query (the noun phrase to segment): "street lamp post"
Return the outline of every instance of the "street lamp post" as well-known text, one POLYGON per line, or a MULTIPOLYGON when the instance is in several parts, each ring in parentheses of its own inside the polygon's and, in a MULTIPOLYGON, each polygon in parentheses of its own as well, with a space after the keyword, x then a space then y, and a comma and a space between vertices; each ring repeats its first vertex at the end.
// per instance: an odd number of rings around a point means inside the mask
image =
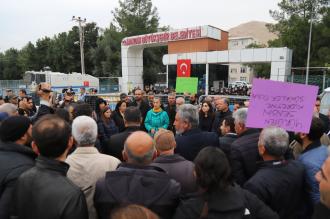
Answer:
POLYGON ((85 70, 84 57, 84 25, 86 22, 86 18, 82 19, 80 18, 82 17, 77 17, 73 16, 72 19, 74 21, 78 22, 79 26, 79 33, 80 47, 81 63, 81 68, 82 74, 85 74, 85 70))
POLYGON ((310 58, 310 53, 311 43, 312 33, 313 17, 313 7, 311 11, 310 26, 309 36, 308 51, 307 59, 306 72, 306 79, 305 84, 308 85, 309 76, 309 72, 310 58))

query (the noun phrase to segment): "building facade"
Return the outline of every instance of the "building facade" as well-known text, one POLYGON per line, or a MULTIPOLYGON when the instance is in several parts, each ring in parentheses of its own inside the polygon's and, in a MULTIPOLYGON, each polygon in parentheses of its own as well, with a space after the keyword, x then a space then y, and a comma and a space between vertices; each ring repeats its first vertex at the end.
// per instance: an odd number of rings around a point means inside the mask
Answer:
MULTIPOLYGON (((253 80, 254 74, 253 69, 248 66, 248 65, 240 63, 233 63, 229 64, 229 73, 228 71, 229 77, 229 83, 232 83, 236 81, 244 81, 250 83, 252 83, 252 78, 253 80)), ((248 36, 244 37, 230 37, 229 39, 228 46, 229 50, 237 50, 244 49, 248 46, 252 44, 258 44, 259 42, 251 36, 248 36)))
MULTIPOLYGON (((232 45, 237 47, 236 49, 228 48, 230 45, 228 32, 209 25, 200 26, 164 32, 160 32, 124 38, 122 41, 121 51, 122 61, 122 91, 127 92, 131 90, 135 87, 143 87, 143 82, 142 78, 143 70, 143 49, 148 47, 163 46, 168 46, 168 54, 164 55, 162 60, 167 70, 167 86, 175 88, 177 75, 177 61, 183 59, 187 59, 191 60, 191 77, 198 77, 198 91, 207 94, 212 89, 216 90, 223 86, 227 86, 230 79, 228 76, 230 72, 229 66, 238 64, 257 63, 271 63, 270 80, 285 81, 291 73, 292 51, 288 48, 284 47, 278 48, 257 48, 245 49, 245 47, 253 42, 253 39, 231 41, 232 45)), ((235 69, 240 80, 251 81, 251 76, 245 76, 249 70, 246 66, 235 69)))

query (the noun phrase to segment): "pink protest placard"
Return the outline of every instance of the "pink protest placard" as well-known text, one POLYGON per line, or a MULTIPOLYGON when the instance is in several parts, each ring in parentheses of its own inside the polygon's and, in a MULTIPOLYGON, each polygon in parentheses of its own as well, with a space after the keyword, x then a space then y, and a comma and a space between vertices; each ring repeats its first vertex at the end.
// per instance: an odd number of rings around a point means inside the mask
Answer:
POLYGON ((318 87, 314 86, 299 84, 282 82, 260 79, 254 79, 250 99, 247 121, 247 127, 262 128, 273 125, 276 126, 281 127, 289 131, 308 133, 310 128, 314 107, 317 95, 318 87))

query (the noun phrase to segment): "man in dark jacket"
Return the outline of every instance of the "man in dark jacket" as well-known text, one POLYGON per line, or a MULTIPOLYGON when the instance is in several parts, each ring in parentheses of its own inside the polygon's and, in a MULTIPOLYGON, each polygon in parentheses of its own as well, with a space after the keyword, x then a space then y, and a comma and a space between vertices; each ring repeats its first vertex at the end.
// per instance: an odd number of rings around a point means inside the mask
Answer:
POLYGON ((150 107, 147 101, 143 100, 143 94, 141 89, 136 89, 134 93, 135 97, 134 96, 134 101, 129 104, 129 106, 134 106, 139 108, 140 109, 143 120, 141 124, 141 129, 144 130, 145 130, 144 123, 144 121, 146 117, 147 113, 150 109, 150 107))
POLYGON ((232 113, 229 109, 229 100, 226 98, 220 98, 215 100, 215 105, 217 110, 215 114, 215 118, 213 123, 212 130, 214 132, 218 135, 220 135, 220 127, 225 117, 233 115, 232 114, 232 113))
POLYGON ((259 139, 258 147, 259 153, 263 159, 259 169, 254 176, 249 179, 244 185, 244 188, 253 193, 273 210, 279 214, 280 218, 302 218, 300 206, 302 205, 304 180, 304 166, 299 162, 294 160, 284 161, 284 155, 288 149, 289 139, 288 133, 284 129, 276 127, 267 127, 261 133, 259 139))
POLYGON ((136 107, 128 107, 125 112, 124 115, 124 120, 126 128, 123 132, 116 134, 111 136, 104 149, 104 153, 115 157, 123 161, 122 152, 124 147, 124 143, 129 135, 135 131, 136 131, 140 130, 140 126, 142 119, 140 110, 136 107))
POLYGON ((329 131, 330 125, 330 121, 328 117, 329 116, 323 115, 325 114, 320 113, 321 100, 318 96, 315 103, 315 107, 314 110, 316 114, 316 116, 320 118, 322 120, 324 127, 324 133, 326 133, 326 135, 329 131))
POLYGON ((316 174, 316 178, 319 183, 320 197, 320 202, 315 206, 314 210, 313 219, 328 219, 330 215, 330 180, 329 182, 330 176, 330 159, 329 156, 322 166, 321 170, 316 174))
POLYGON ((150 209, 159 215, 163 219, 172 218, 174 212, 176 208, 180 192, 180 185, 172 179, 161 169, 157 167, 148 166, 155 157, 156 153, 154 149, 152 138, 146 133, 141 131, 138 131, 131 134, 127 139, 124 147, 123 156, 127 163, 120 165, 117 171, 107 172, 105 178, 99 180, 96 185, 96 189, 94 199, 94 203, 100 219, 108 219, 111 211, 116 207, 123 204, 137 204, 142 205, 150 209))
POLYGON ((260 131, 257 129, 247 128, 246 123, 248 108, 241 108, 236 111, 233 115, 235 122, 235 130, 239 137, 233 142, 231 146, 230 159, 232 170, 232 174, 234 179, 239 185, 243 185, 250 177, 254 175, 257 169, 257 161, 263 161, 259 155, 258 150, 258 142, 260 131))
POLYGON ((235 131, 235 126, 234 119, 232 116, 228 116, 226 117, 225 117, 222 123, 220 128, 221 132, 221 137, 219 137, 219 146, 223 151, 229 159, 229 157, 231 148, 231 144, 237 139, 237 135, 235 131))
POLYGON ((177 112, 175 119, 174 126, 175 126, 177 135, 176 138, 177 148, 176 146, 175 152, 183 157, 188 160, 193 161, 201 149, 207 146, 213 146, 218 147, 219 145, 218 135, 212 132, 207 132, 201 131, 198 127, 199 119, 199 115, 197 107, 190 104, 185 104, 181 105, 177 112))
POLYGON ((175 129, 173 124, 175 119, 176 111, 176 97, 175 93, 171 93, 169 94, 168 95, 168 104, 166 105, 164 110, 166 111, 169 117, 169 121, 170 121, 168 128, 168 130, 171 130, 175 135, 175 129))
POLYGON ((4 120, 0 127, 0 196, 0 219, 8 219, 10 215, 9 211, 12 207, 12 200, 14 188, 17 180, 20 175, 27 170, 34 166, 34 160, 36 155, 29 146, 25 146, 30 144, 32 139, 32 126, 30 121, 28 118, 21 116, 14 116, 8 118, 4 120))
POLYGON ((40 155, 36 161, 36 166, 27 171, 20 176, 17 182, 15 193, 15 216, 19 219, 59 219, 88 219, 88 212, 85 197, 81 190, 65 176, 70 166, 64 162, 73 143, 70 125, 59 117, 52 115, 48 115, 42 117, 34 126, 32 130, 32 135, 33 139, 32 146, 33 150, 40 155))
POLYGON ((303 150, 301 154, 298 159, 305 167, 305 180, 306 184, 305 189, 308 194, 309 206, 311 210, 314 205, 318 203, 320 199, 320 194, 318 182, 316 181, 315 176, 316 173, 321 170, 322 165, 328 156, 328 147, 321 144, 320 139, 323 134, 324 127, 321 119, 313 116, 310 129, 308 134, 299 132, 295 136, 295 140, 302 145, 303 150))
POLYGON ((192 162, 185 159, 178 154, 174 154, 174 150, 176 146, 175 138, 172 132, 164 129, 160 129, 154 137, 155 144, 157 152, 158 157, 155 159, 151 165, 159 167, 166 171, 169 176, 181 184, 181 193, 191 193, 197 191, 197 187, 195 178, 193 173, 194 171, 194 165, 192 162))

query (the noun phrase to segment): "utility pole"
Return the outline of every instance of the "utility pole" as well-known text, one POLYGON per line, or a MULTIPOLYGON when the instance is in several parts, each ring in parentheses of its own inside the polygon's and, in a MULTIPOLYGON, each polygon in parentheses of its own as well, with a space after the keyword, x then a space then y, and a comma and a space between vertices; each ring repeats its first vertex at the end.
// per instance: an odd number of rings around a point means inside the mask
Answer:
POLYGON ((309 72, 310 58, 311 41, 312 36, 312 32, 313 18, 313 8, 312 8, 310 20, 310 25, 309 36, 308 51, 307 59, 306 72, 306 80, 305 84, 308 85, 309 76, 309 72))
POLYGON ((72 21, 76 21, 78 23, 79 27, 79 31, 80 47, 81 63, 81 68, 82 74, 85 74, 85 70, 84 57, 84 25, 86 22, 86 18, 82 19, 80 18, 82 17, 77 17, 73 16, 72 19, 72 21))

